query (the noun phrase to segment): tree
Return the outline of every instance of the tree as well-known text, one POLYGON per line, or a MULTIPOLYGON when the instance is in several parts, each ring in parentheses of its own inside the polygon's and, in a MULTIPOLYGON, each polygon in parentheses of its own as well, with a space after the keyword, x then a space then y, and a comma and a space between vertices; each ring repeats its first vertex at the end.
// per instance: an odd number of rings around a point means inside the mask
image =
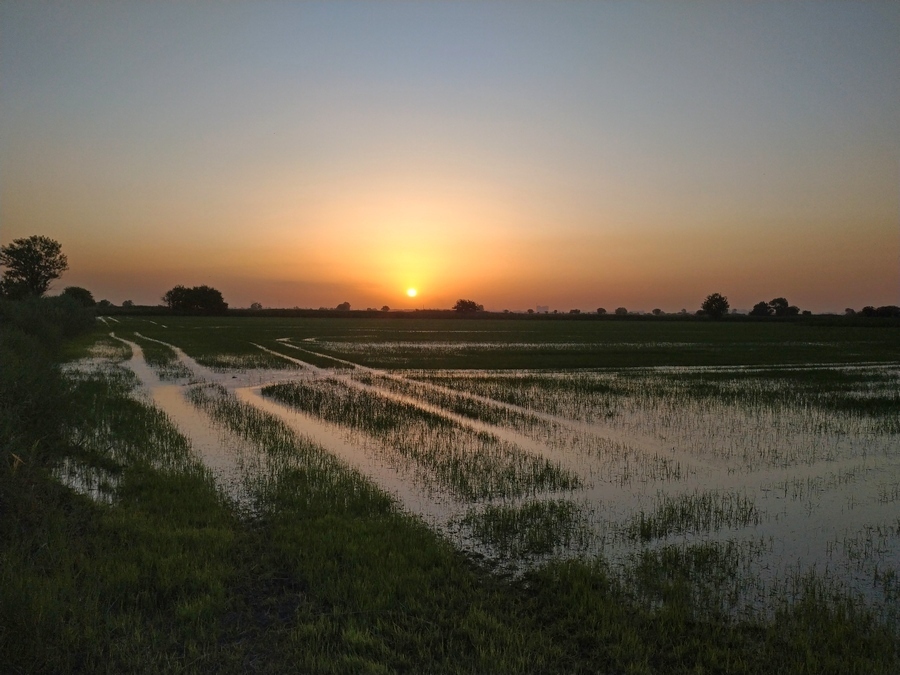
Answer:
POLYGON ((386 312, 390 311, 390 307, 386 305, 381 308, 381 311, 386 312))
POLYGON ((607 311, 606 309, 601 307, 596 310, 596 313, 599 315, 604 315, 608 312, 607 311))
POLYGON ((459 299, 453 307, 455 311, 463 313, 468 313, 481 311, 485 310, 483 306, 471 300, 459 299))
POLYGON ((708 295, 701 305, 703 312, 714 319, 718 319, 728 312, 730 306, 726 297, 718 293, 708 295))
POLYGON ((133 301, 129 299, 122 302, 122 307, 125 308, 130 308, 134 307, 134 303, 133 301))
POLYGON ((765 302, 758 302, 749 313, 750 316, 770 316, 773 314, 773 310, 769 304, 765 302))
POLYGON ((628 310, 624 307, 620 307, 615 310, 615 314, 618 316, 624 316, 628 314, 628 310))
POLYGON ((337 310, 344 311, 349 311, 351 306, 349 302, 343 302, 339 304, 338 304, 336 308, 337 310))
POLYGON ((655 316, 660 316, 664 313, 663 312, 661 309, 657 308, 652 310, 652 314, 655 316))
POLYGON ((263 308, 262 304, 258 302, 252 302, 250 305, 250 309, 255 311, 262 310, 263 308))
POLYGON ((165 293, 162 299, 170 309, 179 311, 209 314, 224 313, 229 306, 224 300, 220 291, 205 285, 188 288, 179 284, 165 293))
POLYGON ((790 306, 787 300, 783 296, 772 300, 768 303, 775 316, 781 317, 782 316, 794 316, 799 314, 800 312, 799 308, 795 306, 790 306))
POLYGON ((582 310, 578 309, 572 309, 568 312, 571 314, 580 314, 582 310))
POLYGON ((866 306, 860 312, 863 316, 870 317, 900 317, 900 307, 894 306, 881 306, 877 308, 870 306, 866 306))
POLYGON ((84 288, 72 286, 64 288, 62 295, 72 298, 80 304, 86 307, 92 307, 96 305, 96 303, 90 291, 84 288))
POLYGON ((54 240, 44 236, 34 235, 27 238, 13 240, 10 244, 0 248, 0 264, 7 268, 0 282, 0 292, 3 296, 16 299, 28 296, 42 296, 49 290, 51 282, 68 269, 67 256, 61 252, 61 245, 54 240))

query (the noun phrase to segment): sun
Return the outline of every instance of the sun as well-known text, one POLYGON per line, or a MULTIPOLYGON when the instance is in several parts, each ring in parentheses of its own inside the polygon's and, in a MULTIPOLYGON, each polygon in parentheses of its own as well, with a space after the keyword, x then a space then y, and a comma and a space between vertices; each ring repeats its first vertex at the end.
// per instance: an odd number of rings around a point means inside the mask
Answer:
POLYGON ((408 290, 407 288, 406 294, 411 298, 416 296, 417 294, 417 289, 413 288, 409 288, 408 290))

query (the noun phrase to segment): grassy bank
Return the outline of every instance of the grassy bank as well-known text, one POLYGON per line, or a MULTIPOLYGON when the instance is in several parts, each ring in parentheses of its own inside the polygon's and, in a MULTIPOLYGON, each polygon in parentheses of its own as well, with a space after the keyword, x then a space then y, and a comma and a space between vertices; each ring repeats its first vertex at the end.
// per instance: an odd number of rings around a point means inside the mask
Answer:
MULTIPOLYGON (((554 562, 514 578, 498 574, 453 548, 367 481, 277 421, 214 387, 194 387, 191 401, 224 432, 241 436, 265 462, 263 472, 248 476, 252 509, 238 508, 223 494, 171 421, 135 393, 136 379, 121 365, 62 375, 59 344, 5 323, 0 333, 0 393, 3 397, 3 462, 0 480, 0 662, 10 672, 575 672, 892 673, 899 666, 897 629, 878 623, 867 611, 814 578, 803 578, 772 617, 739 619, 719 613, 697 589, 699 580, 727 577, 737 563, 728 550, 710 545, 646 553, 625 576, 611 573, 602 560, 554 562)), ((99 343, 112 364, 126 355, 98 331, 68 344, 69 355, 99 343)), ((208 335, 192 337, 186 323, 177 344, 200 351, 208 335)), ((282 337, 284 326, 258 326, 254 339, 282 337)), ((173 367, 164 347, 151 355, 160 369, 173 367)), ((568 514, 561 506, 547 516, 555 523, 568 514)), ((140 331, 166 340, 162 329, 140 331)))

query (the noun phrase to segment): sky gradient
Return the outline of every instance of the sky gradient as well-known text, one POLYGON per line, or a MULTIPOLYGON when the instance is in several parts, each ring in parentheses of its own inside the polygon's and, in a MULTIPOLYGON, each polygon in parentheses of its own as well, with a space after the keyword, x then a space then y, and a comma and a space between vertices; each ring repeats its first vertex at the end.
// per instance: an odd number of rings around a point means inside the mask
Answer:
POLYGON ((39 233, 59 240, 72 268, 53 287, 85 286, 98 298, 155 305, 174 284, 215 286, 235 308, 257 301, 273 307, 447 307, 464 297, 496 310, 548 305, 552 309, 695 310, 708 293, 721 292, 739 309, 782 295, 805 310, 830 311, 900 302, 900 2, 610 2, 606 3, 420 2, 43 3, 1 2, 0 7, 0 243, 39 233))

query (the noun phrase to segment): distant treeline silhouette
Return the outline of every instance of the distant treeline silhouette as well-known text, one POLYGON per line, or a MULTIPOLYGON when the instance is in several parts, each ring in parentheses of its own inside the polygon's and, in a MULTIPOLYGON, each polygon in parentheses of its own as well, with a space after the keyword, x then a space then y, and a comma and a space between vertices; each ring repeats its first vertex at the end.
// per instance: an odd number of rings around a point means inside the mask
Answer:
MULTIPOLYGON (((870 317, 900 318, 900 307, 892 305, 885 306, 881 306, 876 308, 872 306, 866 306, 858 313, 863 316, 870 317)), ((853 309, 848 309, 846 313, 852 315, 854 314, 853 309)))

